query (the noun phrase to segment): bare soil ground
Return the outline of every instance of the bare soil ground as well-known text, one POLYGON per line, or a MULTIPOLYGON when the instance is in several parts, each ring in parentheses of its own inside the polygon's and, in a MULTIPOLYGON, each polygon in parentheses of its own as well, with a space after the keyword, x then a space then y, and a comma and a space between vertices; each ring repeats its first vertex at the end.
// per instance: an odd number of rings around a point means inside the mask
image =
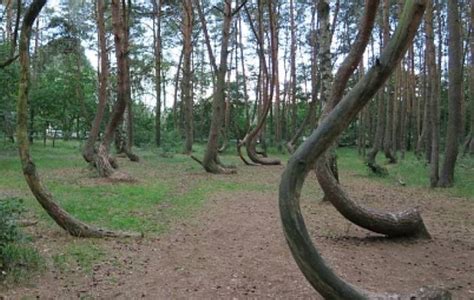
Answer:
MULTIPOLYGON (((51 267, 29 285, 17 287, 3 293, 6 299, 26 298, 55 299, 87 298, 126 299, 144 298, 153 299, 243 299, 248 298, 321 299, 307 282, 293 260, 283 236, 278 211, 278 182, 283 167, 241 167, 237 175, 228 176, 228 180, 247 185, 261 184, 261 190, 214 193, 192 217, 174 224, 169 232, 157 237, 138 240, 109 240, 103 242, 107 250, 107 258, 93 266, 89 273, 81 270, 64 272, 51 267)), ((474 200, 449 197, 443 193, 420 188, 392 187, 352 174, 343 174, 342 180, 351 197, 369 206, 387 210, 397 210, 415 205, 422 209, 422 215, 433 239, 428 241, 408 240, 389 240, 352 225, 340 216, 331 205, 319 202, 321 195, 313 174, 308 177, 302 200, 304 214, 315 243, 328 263, 344 278, 354 284, 373 291, 385 292, 411 292, 424 285, 442 285, 452 291, 455 299, 474 299, 474 200)), ((49 247, 58 247, 70 237, 58 230, 42 234, 39 246, 44 251, 49 247)), ((213 177, 202 172, 192 172, 183 177, 184 189, 188 177, 213 177)))

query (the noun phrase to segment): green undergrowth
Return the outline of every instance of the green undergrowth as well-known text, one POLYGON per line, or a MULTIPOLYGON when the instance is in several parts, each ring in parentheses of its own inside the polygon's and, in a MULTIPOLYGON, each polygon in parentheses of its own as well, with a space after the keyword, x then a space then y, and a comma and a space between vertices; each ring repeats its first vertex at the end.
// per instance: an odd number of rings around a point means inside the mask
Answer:
POLYGON ((100 246, 100 241, 92 239, 78 239, 72 241, 62 249, 63 250, 52 255, 52 259, 54 267, 63 272, 68 272, 71 270, 83 271, 87 273, 91 272, 94 265, 98 262, 105 259, 107 255, 106 251, 100 246))

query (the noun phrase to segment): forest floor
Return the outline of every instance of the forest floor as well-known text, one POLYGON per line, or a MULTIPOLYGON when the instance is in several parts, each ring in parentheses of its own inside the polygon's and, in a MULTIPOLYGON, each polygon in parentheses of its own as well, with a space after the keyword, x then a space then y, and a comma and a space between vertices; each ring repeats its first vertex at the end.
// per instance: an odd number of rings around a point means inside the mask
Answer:
MULTIPOLYGON (((208 175, 190 159, 180 155, 170 158, 157 158, 156 153, 141 153, 142 161, 137 164, 120 159, 120 166, 138 180, 134 183, 120 183, 94 178, 91 171, 85 168, 75 148, 43 149, 37 147, 34 153, 46 184, 68 210, 83 220, 109 228, 142 231, 146 237, 137 240, 129 239, 84 240, 72 238, 52 224, 31 197, 21 177, 17 160, 7 152, 0 152, 0 197, 22 197, 28 209, 28 217, 38 220, 38 225, 27 228, 34 244, 45 260, 43 271, 20 283, 5 285, 0 289, 0 298, 80 299, 109 298, 187 299, 302 298, 321 299, 307 282, 294 261, 283 236, 278 209, 278 184, 284 166, 250 167, 241 164, 231 155, 223 159, 238 164, 238 174, 225 176, 208 175)), ((337 273, 351 283, 372 291, 409 293, 424 285, 444 286, 453 292, 454 299, 474 299, 474 197, 469 190, 434 190, 415 184, 406 170, 391 168, 392 177, 377 179, 369 175, 354 150, 344 150, 339 153, 342 183, 348 193, 356 200, 370 207, 395 211, 414 206, 419 206, 433 240, 390 240, 349 224, 331 205, 320 202, 322 195, 314 175, 308 176, 302 195, 302 209, 313 240, 324 258, 337 273)), ((460 185, 473 183, 474 173, 472 165, 466 165, 460 185)))

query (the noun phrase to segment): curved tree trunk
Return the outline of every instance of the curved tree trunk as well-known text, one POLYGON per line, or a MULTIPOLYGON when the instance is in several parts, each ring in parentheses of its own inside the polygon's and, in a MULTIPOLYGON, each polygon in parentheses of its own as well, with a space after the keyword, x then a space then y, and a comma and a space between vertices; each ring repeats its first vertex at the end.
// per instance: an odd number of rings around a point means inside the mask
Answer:
POLYGON ((389 237, 408 237, 431 238, 417 209, 410 209, 400 212, 393 213, 389 212, 384 212, 366 208, 356 203, 347 195, 333 176, 331 171, 326 164, 318 165, 317 172, 318 181, 328 199, 342 215, 353 223, 361 227, 374 232, 386 235, 389 237))
POLYGON ((217 66, 208 35, 205 18, 199 0, 195 1, 199 16, 202 24, 212 68, 217 76, 213 97, 211 126, 210 130, 205 154, 202 161, 192 156, 191 157, 202 165, 207 172, 217 174, 228 174, 235 173, 236 170, 222 164, 218 157, 218 143, 219 133, 222 127, 224 119, 225 89, 225 83, 227 68, 228 47, 233 13, 231 0, 225 0, 224 7, 224 17, 222 33, 222 39, 220 55, 220 63, 218 68, 217 66))
POLYGON ((377 109, 377 123, 375 135, 373 144, 372 148, 367 155, 367 165, 372 172, 378 175, 384 176, 388 175, 388 170, 384 167, 376 163, 376 157, 378 152, 382 150, 383 144, 384 133, 385 123, 385 108, 384 110, 385 105, 384 100, 380 94, 376 95, 377 109))
POLYGON ((275 15, 273 11, 273 4, 270 0, 267 4, 270 13, 271 47, 271 74, 269 74, 264 52, 263 16, 263 4, 259 2, 259 15, 258 22, 259 24, 258 33, 251 19, 251 16, 247 8, 245 8, 249 19, 252 30, 257 40, 258 48, 258 52, 262 74, 262 78, 261 82, 262 86, 262 98, 263 108, 258 122, 255 128, 250 131, 238 145, 238 152, 241 152, 240 147, 245 144, 248 156, 255 164, 270 165, 277 165, 281 164, 281 160, 258 156, 256 148, 257 140, 261 135, 270 109, 272 105, 272 100, 274 93, 275 84, 278 82, 276 76, 274 65, 278 63, 276 47, 274 43, 278 40, 275 38, 276 32, 276 26, 275 15))
MULTIPOLYGON (((332 269, 327 265, 314 246, 305 225, 300 206, 299 199, 306 175, 313 167, 317 159, 321 156, 356 117, 361 110, 384 84, 405 53, 407 46, 411 43, 420 23, 426 3, 424 0, 407 0, 398 27, 392 39, 383 51, 379 60, 342 100, 290 159, 281 179, 279 191, 279 201, 280 213, 287 242, 295 260, 307 279, 318 292, 326 299, 397 299, 402 295, 375 294, 353 286, 336 275, 332 269)), ((430 290, 429 299, 451 299, 448 292, 430 290)), ((412 299, 427 297, 427 289, 422 289, 415 295, 404 296, 403 298, 412 299)))
POLYGON ((110 157, 109 150, 115 132, 121 122, 122 122, 125 110, 127 106, 127 91, 126 84, 128 82, 128 70, 126 58, 128 54, 126 50, 126 45, 125 40, 127 37, 125 25, 126 13, 121 5, 120 0, 114 0, 111 2, 112 12, 112 22, 114 34, 114 40, 116 49, 117 71, 117 99, 115 103, 108 123, 106 127, 103 139, 99 146, 95 160, 95 164, 99 174, 102 177, 110 177, 114 172, 114 160, 110 157))
POLYGON ((30 74, 29 67, 29 44, 32 24, 45 4, 47 0, 34 0, 29 7, 25 15, 22 26, 19 46, 20 56, 20 85, 17 109, 18 121, 17 133, 19 148, 19 153, 22 165, 24 175, 30 189, 40 204, 58 225, 72 235, 80 237, 107 237, 130 236, 135 236, 135 234, 123 233, 115 232, 94 227, 80 221, 70 215, 55 202, 52 195, 41 182, 34 163, 29 153, 28 128, 28 107, 29 81, 30 74))
MULTIPOLYGON (((348 197, 339 184, 337 179, 330 168, 333 161, 331 161, 326 153, 321 156, 316 163, 316 173, 318 181, 325 194, 325 199, 329 200, 343 216, 352 222, 366 229, 392 237, 409 236, 416 236, 429 239, 429 235, 418 211, 413 209, 398 213, 386 213, 364 208, 348 197)), ((358 35, 349 53, 336 74, 334 83, 332 89, 331 96, 323 113, 323 118, 328 115, 333 108, 338 104, 342 96, 348 80, 353 73, 360 61, 367 45, 374 25, 379 0, 366 0, 365 13, 361 21, 358 35)))
POLYGON ((107 83, 109 70, 108 67, 107 45, 105 31, 105 21, 104 17, 105 5, 104 0, 97 0, 97 21, 100 53, 99 56, 100 61, 99 84, 99 91, 97 108, 97 112, 94 118, 90 132, 82 153, 84 159, 89 163, 94 162, 95 149, 94 147, 100 131, 100 126, 105 112, 107 101, 107 83))

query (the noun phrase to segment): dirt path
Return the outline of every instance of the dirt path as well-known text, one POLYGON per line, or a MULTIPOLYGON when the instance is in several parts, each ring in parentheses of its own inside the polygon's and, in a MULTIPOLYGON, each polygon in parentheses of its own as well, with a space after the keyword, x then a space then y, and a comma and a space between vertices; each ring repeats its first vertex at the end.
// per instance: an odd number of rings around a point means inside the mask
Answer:
MULTIPOLYGON (((194 216, 183 223, 176 224, 170 232, 156 239, 146 239, 139 241, 105 241, 110 259, 94 266, 88 276, 82 272, 65 274, 55 270, 47 271, 34 286, 18 288, 7 292, 6 298, 36 297, 42 298, 105 298, 192 299, 295 298, 320 299, 307 282, 292 259, 282 233, 277 204, 277 186, 282 167, 252 168, 239 169, 239 174, 228 179, 244 184, 261 183, 274 188, 255 191, 214 194, 194 216)), ((474 202, 466 199, 451 198, 423 189, 388 187, 364 178, 344 176, 342 180, 355 199, 373 207, 389 209, 419 205, 423 210, 423 216, 434 239, 430 241, 387 240, 349 224, 329 205, 320 203, 310 196, 319 193, 312 177, 302 199, 307 223, 315 242, 326 259, 337 272, 352 283, 374 291, 411 291, 423 285, 444 285, 454 293, 454 299, 474 299, 474 202)), ((70 239, 57 233, 47 238, 70 239)), ((205 174, 190 174, 190 176, 210 176, 205 174)))

